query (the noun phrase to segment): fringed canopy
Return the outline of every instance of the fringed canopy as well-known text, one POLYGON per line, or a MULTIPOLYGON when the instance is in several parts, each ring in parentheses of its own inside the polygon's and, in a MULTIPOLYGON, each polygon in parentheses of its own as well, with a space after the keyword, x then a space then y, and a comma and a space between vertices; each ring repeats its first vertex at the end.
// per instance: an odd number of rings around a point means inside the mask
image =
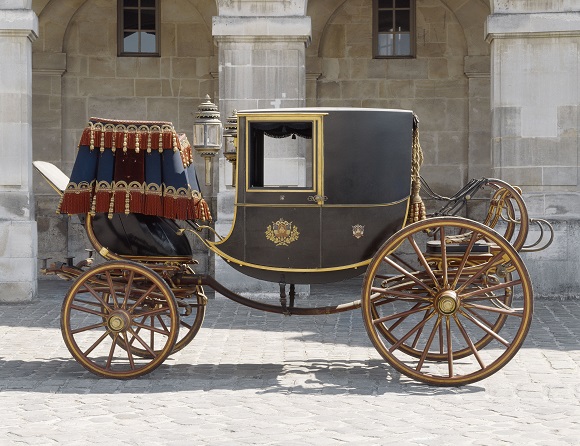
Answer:
POLYGON ((177 134, 171 122, 130 122, 91 118, 81 137, 70 181, 63 195, 58 211, 63 214, 106 213, 111 217, 113 213, 138 213, 182 220, 196 219, 210 221, 211 217, 207 204, 201 196, 193 162, 191 145, 184 134, 177 134))

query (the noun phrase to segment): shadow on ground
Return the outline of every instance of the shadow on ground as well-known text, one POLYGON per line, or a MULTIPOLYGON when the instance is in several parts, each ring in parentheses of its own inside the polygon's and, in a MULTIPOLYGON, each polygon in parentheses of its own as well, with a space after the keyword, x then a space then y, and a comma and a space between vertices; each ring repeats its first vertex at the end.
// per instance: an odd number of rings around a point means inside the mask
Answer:
POLYGON ((458 388, 432 387, 409 380, 379 360, 363 361, 330 361, 322 359, 295 362, 247 364, 171 364, 171 358, 153 372, 143 377, 130 380, 119 380, 100 378, 85 370, 71 358, 55 358, 44 360, 23 361, 0 358, 0 392, 14 391, 25 392, 94 394, 113 393, 160 393, 180 391, 214 391, 219 390, 238 391, 249 390, 261 394, 329 394, 378 395, 390 393, 427 395, 458 394, 481 392, 485 389, 474 384, 458 388))

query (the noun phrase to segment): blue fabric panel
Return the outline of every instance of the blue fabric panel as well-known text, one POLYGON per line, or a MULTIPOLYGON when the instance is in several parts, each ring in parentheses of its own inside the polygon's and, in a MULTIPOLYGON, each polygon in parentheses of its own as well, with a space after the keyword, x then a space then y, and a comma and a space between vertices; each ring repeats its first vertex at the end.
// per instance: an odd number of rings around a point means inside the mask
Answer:
POLYGON ((84 182, 91 183, 96 177, 99 150, 90 151, 89 146, 80 146, 71 175, 70 181, 77 184, 84 182))
POLYGON ((114 165, 114 161, 115 163, 113 152, 110 150, 106 150, 102 152, 99 151, 98 164, 98 170, 96 176, 97 181, 105 181, 109 183, 113 182, 114 165))

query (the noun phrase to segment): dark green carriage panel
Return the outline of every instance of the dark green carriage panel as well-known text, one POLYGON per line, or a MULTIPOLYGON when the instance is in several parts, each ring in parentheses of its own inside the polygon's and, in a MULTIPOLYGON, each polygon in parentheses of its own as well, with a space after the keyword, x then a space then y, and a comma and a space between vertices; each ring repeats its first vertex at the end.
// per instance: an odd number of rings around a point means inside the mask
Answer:
POLYGON ((347 205, 380 204, 393 203, 404 199, 410 195, 413 123, 413 115, 412 111, 362 109, 342 110, 324 116, 324 194, 327 198, 324 204, 342 204, 347 205))
POLYGON ((414 116, 411 111, 403 110, 336 108, 307 108, 246 111, 239 114, 237 210, 233 228, 227 239, 215 245, 218 253, 244 274, 268 281, 294 283, 320 283, 346 279, 363 273, 369 260, 385 240, 404 225, 410 191, 414 116), (300 187, 285 187, 284 181, 264 181, 268 172, 260 157, 265 155, 265 134, 269 132, 268 137, 311 137, 312 179, 300 187))
POLYGON ((322 223, 321 254, 323 267, 334 267, 358 263, 371 259, 382 244, 393 234, 400 229, 404 224, 407 206, 407 200, 390 206, 356 207, 322 207, 322 223))
POLYGON ((270 207, 239 207, 236 214, 236 219, 233 231, 225 242, 216 245, 217 248, 241 263, 245 263, 263 266, 269 268, 311 269, 320 267, 320 209, 316 207, 305 208, 283 207, 276 208, 270 207))

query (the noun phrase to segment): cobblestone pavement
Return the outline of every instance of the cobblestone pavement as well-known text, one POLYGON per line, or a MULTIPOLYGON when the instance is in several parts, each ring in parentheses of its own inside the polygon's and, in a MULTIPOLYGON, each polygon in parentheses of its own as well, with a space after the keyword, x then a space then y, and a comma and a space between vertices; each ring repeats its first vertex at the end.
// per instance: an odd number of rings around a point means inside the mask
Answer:
MULTIPOLYGON (((189 346, 167 359, 156 371, 142 378, 126 381, 99 379, 79 366, 71 357, 62 340, 59 327, 59 308, 67 286, 64 282, 43 281, 40 287, 40 297, 30 304, 0 304, 0 445, 87 444, 91 445, 200 444, 232 445, 247 444, 296 445, 388 445, 392 444, 413 445, 575 445, 580 444, 580 301, 537 301, 532 328, 522 349, 508 365, 486 380, 460 388, 436 388, 411 381, 384 364, 368 340, 359 311, 326 316, 286 317, 251 310, 222 298, 210 300, 203 328, 189 346)), ((341 303, 357 299, 358 289, 349 284, 342 287, 316 289, 325 298, 337 293, 341 303)))

